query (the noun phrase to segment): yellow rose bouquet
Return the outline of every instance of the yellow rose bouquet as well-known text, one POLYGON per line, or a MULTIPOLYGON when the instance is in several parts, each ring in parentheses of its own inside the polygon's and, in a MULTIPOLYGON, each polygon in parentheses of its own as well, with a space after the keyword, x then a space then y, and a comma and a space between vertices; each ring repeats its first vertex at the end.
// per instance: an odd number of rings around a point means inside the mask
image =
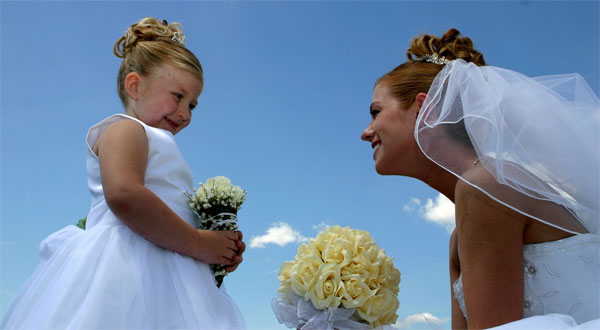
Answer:
MULTIPOLYGON (((207 179, 206 183, 200 182, 198 188, 191 194, 184 192, 188 199, 189 205, 196 214, 199 220, 196 225, 197 228, 207 230, 227 230, 234 231, 238 229, 237 220, 237 213, 245 201, 246 191, 238 186, 233 185, 228 177, 220 176, 207 179)), ((228 274, 225 269, 225 265, 211 265, 210 267, 218 287, 222 284, 224 276, 228 274)))
POLYGON ((393 260, 385 254, 385 251, 377 246, 368 232, 346 227, 334 226, 328 228, 307 243, 300 246, 294 261, 284 262, 278 274, 280 285, 277 296, 272 300, 272 307, 279 321, 290 328, 300 328, 304 330, 319 329, 371 329, 395 323, 398 316, 396 312, 399 306, 398 296, 400 279, 400 272, 393 264, 393 260))

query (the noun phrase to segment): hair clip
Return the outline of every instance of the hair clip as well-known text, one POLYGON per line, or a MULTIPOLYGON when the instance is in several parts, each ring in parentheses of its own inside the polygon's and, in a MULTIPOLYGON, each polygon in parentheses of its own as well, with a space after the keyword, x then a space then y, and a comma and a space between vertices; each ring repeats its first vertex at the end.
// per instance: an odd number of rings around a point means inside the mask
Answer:
POLYGON ((185 47, 185 37, 183 33, 178 31, 179 32, 174 32, 174 33, 171 39, 172 40, 180 45, 180 46, 185 47))
POLYGON ((415 58, 415 61, 421 61, 428 62, 440 65, 444 65, 451 62, 452 61, 447 59, 443 56, 439 57, 438 54, 434 53, 435 54, 428 54, 415 58))

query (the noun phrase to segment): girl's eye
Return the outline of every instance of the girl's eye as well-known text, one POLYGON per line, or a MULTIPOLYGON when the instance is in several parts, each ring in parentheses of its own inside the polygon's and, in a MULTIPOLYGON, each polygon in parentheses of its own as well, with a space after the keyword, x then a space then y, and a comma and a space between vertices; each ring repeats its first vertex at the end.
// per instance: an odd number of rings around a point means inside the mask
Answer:
POLYGON ((190 112, 191 111, 195 109, 196 108, 196 104, 190 104, 189 107, 190 112))
POLYGON ((380 111, 380 110, 373 109, 371 110, 370 111, 370 112, 372 119, 375 119, 380 111))
POLYGON ((183 95, 178 93, 173 93, 173 94, 178 101, 182 99, 183 97, 183 95))

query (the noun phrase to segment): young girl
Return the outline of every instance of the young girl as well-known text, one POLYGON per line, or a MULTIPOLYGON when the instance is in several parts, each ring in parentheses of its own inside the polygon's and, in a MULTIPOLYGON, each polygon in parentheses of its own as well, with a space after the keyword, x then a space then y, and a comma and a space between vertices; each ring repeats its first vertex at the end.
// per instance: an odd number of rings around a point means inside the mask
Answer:
POLYGON ((146 18, 130 27, 114 46, 114 53, 123 60, 118 76, 118 92, 125 108, 125 113, 111 116, 92 127, 87 134, 87 163, 88 183, 92 198, 92 206, 87 218, 86 231, 70 226, 49 236, 40 246, 42 262, 6 312, 0 328, 109 328, 147 329, 154 328, 237 329, 245 327, 244 321, 234 301, 216 286, 207 264, 226 264, 232 272, 242 260, 241 255, 245 248, 240 232, 195 230, 193 226, 195 214, 188 207, 183 191, 191 191, 193 187, 192 174, 178 149, 173 136, 190 124, 192 111, 203 88, 203 73, 199 61, 184 45, 185 38, 180 24, 146 18))

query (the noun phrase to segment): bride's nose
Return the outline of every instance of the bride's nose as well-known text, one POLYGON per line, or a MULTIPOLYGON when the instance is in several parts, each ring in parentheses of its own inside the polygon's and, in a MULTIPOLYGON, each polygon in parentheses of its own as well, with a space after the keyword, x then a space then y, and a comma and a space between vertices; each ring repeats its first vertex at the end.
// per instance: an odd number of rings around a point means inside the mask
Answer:
POLYGON ((366 128, 361 135, 361 139, 364 141, 371 141, 373 137, 374 133, 373 129, 372 128, 372 123, 370 123, 366 128))

